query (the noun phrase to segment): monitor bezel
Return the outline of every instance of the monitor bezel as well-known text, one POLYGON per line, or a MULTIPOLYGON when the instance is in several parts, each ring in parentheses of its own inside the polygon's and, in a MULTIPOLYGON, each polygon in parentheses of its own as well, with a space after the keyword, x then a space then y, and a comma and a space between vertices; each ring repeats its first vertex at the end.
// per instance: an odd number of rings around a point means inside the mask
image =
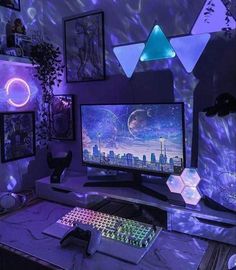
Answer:
POLYGON ((81 103, 80 106, 80 144, 81 160, 82 166, 90 167, 108 170, 112 170, 126 172, 135 174, 150 175, 162 177, 167 177, 173 174, 177 175, 177 173, 164 172, 158 171, 146 171, 133 168, 121 167, 105 165, 97 163, 90 163, 83 160, 83 144, 82 137, 83 139, 82 132, 82 107, 85 106, 91 106, 122 105, 172 105, 177 104, 181 105, 182 111, 182 124, 183 136, 182 140, 183 150, 183 167, 178 174, 179 176, 186 167, 186 157, 185 136, 185 117, 184 119, 185 109, 184 102, 157 102, 159 103, 151 102, 139 103, 141 102, 138 103, 101 103, 96 104, 92 103, 81 103))

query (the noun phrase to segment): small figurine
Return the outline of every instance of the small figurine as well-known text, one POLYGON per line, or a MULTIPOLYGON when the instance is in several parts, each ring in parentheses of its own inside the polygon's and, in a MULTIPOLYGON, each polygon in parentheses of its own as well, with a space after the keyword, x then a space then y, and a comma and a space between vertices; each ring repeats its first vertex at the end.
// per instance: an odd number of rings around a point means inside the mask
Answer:
POLYGON ((17 18, 16 20, 15 18, 14 24, 12 29, 12 33, 17 33, 26 35, 24 34, 26 34, 26 30, 25 27, 22 22, 21 19, 17 18))

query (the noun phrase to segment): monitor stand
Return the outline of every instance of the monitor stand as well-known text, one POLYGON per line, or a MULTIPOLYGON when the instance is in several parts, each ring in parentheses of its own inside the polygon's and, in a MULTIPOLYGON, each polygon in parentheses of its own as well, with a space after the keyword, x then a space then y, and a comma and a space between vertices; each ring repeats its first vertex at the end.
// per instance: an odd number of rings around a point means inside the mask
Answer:
MULTIPOLYGON (((143 179, 141 174, 139 173, 133 173, 131 178, 133 179, 131 180, 126 180, 128 179, 121 181, 114 181, 114 175, 111 181, 96 181, 86 182, 84 185, 84 186, 89 187, 106 187, 117 188, 115 187, 124 188, 132 188, 148 195, 156 198, 163 201, 168 201, 168 200, 167 196, 160 193, 144 185, 143 184, 143 179)), ((108 176, 109 179, 111 179, 111 176, 108 176)), ((159 181, 163 181, 163 177, 162 179, 159 181)))

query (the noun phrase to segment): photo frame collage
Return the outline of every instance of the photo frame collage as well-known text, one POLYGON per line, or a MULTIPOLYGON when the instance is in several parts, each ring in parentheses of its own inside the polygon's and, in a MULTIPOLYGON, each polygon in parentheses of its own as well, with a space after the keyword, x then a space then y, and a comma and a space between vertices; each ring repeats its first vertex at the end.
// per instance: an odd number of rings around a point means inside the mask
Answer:
MULTIPOLYGON (((35 123, 35 111, 23 111, 21 112, 0 112, 0 131, 1 159, 2 163, 16 160, 33 156, 36 154, 36 146, 35 123)), ((49 134, 50 140, 71 141, 75 140, 74 107, 74 95, 54 95, 49 108, 49 134)))

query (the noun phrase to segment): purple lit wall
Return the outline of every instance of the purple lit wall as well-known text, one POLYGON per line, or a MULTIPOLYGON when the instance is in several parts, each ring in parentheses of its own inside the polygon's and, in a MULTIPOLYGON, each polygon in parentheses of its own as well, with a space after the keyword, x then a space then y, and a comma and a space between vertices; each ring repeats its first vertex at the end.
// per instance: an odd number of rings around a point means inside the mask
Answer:
MULTIPOLYGON (((61 88, 58 93, 65 92, 77 95, 77 104, 89 102, 91 103, 118 102, 134 102, 141 101, 145 102, 164 101, 160 97, 164 95, 159 91, 165 91, 164 87, 159 87, 154 78, 150 82, 147 76, 143 80, 141 84, 136 83, 137 90, 134 87, 134 81, 138 79, 140 72, 155 71, 166 69, 173 74, 173 91, 174 99, 168 101, 184 101, 186 105, 186 126, 187 164, 190 165, 191 155, 193 92, 198 80, 192 74, 188 74, 182 67, 177 59, 170 59, 141 63, 139 62, 135 70, 135 74, 129 81, 126 77, 121 69, 113 51, 113 47, 117 45, 128 43, 145 41, 153 27, 155 20, 161 26, 163 31, 167 37, 190 33, 191 28, 198 13, 202 6, 203 1, 182 1, 180 6, 179 1, 154 1, 148 0, 144 2, 140 1, 89 1, 67 1, 59 4, 52 1, 48 1, 47 8, 48 11, 44 18, 46 27, 45 36, 48 40, 54 40, 59 46, 63 47, 62 37, 63 33, 61 17, 66 17, 88 11, 99 10, 103 10, 105 18, 105 37, 106 59, 106 69, 108 77, 106 82, 98 82, 67 84, 63 83, 61 88), (123 89, 116 87, 117 80, 119 85, 126 85, 127 88, 123 89), (146 84, 145 91, 141 88, 146 84), (150 95, 147 95, 146 89, 148 89, 150 95), (172 17, 172 23, 168 20, 172 17)), ((68 143, 64 145, 65 149, 71 147, 68 143)), ((56 143, 54 144, 56 148, 63 147, 56 143)), ((74 167, 78 168, 78 160, 74 167)), ((79 151, 79 144, 75 144, 76 146, 79 151)))
MULTIPOLYGON (((40 89, 38 84, 33 75, 33 68, 17 65, 13 63, 0 61, 0 112, 13 111, 37 111, 38 105, 40 98, 40 89), (8 97, 5 88, 6 82, 13 78, 19 78, 25 81, 29 86, 31 94, 30 95, 29 100, 25 106, 20 107, 12 106, 8 101, 9 98, 18 102, 21 100, 18 91, 21 91, 23 96, 27 97, 24 89, 25 88, 19 85, 14 85, 10 88, 8 97)), ((0 191, 12 190, 16 191, 30 187, 37 178, 46 173, 43 158, 45 151, 38 151, 36 157, 21 159, 16 161, 5 163, 0 163, 0 173, 1 177, 0 186, 0 191), (39 172, 40 171, 43 173, 38 175, 34 172, 39 172)), ((42 30, 43 22, 43 6, 41 1, 37 0, 25 0, 21 2, 21 12, 15 11, 0 6, 0 44, 3 45, 7 42, 5 36, 6 32, 5 28, 8 21, 14 21, 15 18, 21 18, 27 30, 27 34, 31 35, 35 34, 42 35, 43 29, 42 30)))
MULTIPOLYGON (((107 80, 96 82, 66 84, 65 77, 59 89, 55 89, 55 94, 74 94, 76 98, 76 142, 61 142, 53 141, 50 145, 53 151, 62 151, 73 150, 72 170, 81 171, 80 139, 79 120, 79 103, 154 102, 185 101, 185 109, 187 166, 197 166, 198 146, 198 112, 204 108, 213 104, 216 96, 222 92, 233 92, 236 84, 235 64, 232 56, 235 52, 235 31, 230 41, 226 39, 223 32, 213 34, 204 52, 192 73, 187 73, 182 66, 178 58, 147 62, 139 62, 131 79, 125 76, 119 64, 113 51, 113 47, 122 44, 137 42, 142 42, 146 40, 154 24, 158 23, 167 37, 190 34, 191 29, 204 3, 204 0, 165 0, 126 1, 108 0, 73 0, 69 1, 41 0, 22 0, 22 9, 20 13, 0 8, 0 33, 4 32, 4 26, 8 18, 14 14, 20 15, 28 28, 32 27, 35 31, 42 30, 46 41, 54 43, 63 49, 63 37, 62 18, 82 13, 88 11, 100 10, 104 11, 105 21, 105 34, 106 66, 107 80)), ((36 96, 38 92, 37 82, 33 78, 31 69, 12 66, 4 66, 0 65, 0 90, 3 86, 3 83, 13 75, 22 76, 35 90, 36 96)), ((5 171, 6 176, 13 171, 15 179, 19 169, 14 169, 14 163, 4 164, 0 164, 1 171, 5 171)), ((36 108, 37 99, 32 97, 26 109, 36 108)), ((0 100, 0 110, 10 110, 5 101, 0 100)), ((235 6, 235 0, 232 3, 232 13, 236 15, 235 6)), ((21 163, 25 163, 25 160, 21 160, 16 163, 25 168, 21 163)))
POLYGON ((199 122, 200 127, 199 146, 199 173, 202 180, 200 184, 201 190, 203 194, 214 199, 217 202, 232 210, 236 210, 236 137, 236 133, 231 131, 235 130, 236 122, 236 114, 231 114, 224 117, 213 116, 215 117, 206 117, 204 113, 201 112, 199 122))

